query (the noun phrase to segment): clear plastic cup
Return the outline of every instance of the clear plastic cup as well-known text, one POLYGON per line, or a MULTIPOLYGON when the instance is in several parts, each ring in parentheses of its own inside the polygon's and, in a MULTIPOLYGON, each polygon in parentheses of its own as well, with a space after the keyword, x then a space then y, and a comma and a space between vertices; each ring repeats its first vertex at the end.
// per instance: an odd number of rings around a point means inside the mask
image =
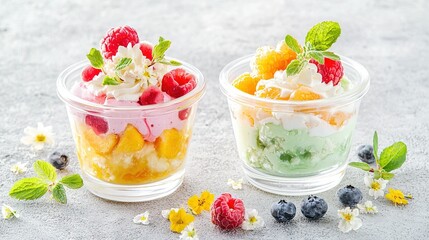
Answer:
POLYGON ((86 187, 95 195, 110 200, 128 202, 148 201, 166 196, 172 193, 180 186, 183 181, 188 146, 191 138, 193 125, 198 103, 205 91, 205 82, 203 76, 199 70, 191 65, 183 62, 181 67, 196 76, 197 86, 189 93, 181 97, 165 103, 141 106, 114 106, 100 104, 82 99, 74 94, 72 89, 75 82, 81 81, 81 70, 89 64, 85 61, 74 64, 63 71, 58 78, 57 83, 58 96, 65 102, 76 147, 77 154, 86 187), (98 130, 106 127, 107 122, 107 132, 98 130))
POLYGON ((241 91, 232 86, 232 81, 241 74, 250 71, 249 63, 254 55, 249 55, 236 60, 226 65, 220 74, 221 91, 227 96, 238 152, 247 180, 255 186, 267 192, 284 195, 302 195, 313 194, 327 190, 337 185, 343 178, 348 162, 348 156, 356 123, 361 99, 369 89, 369 75, 366 69, 358 63, 346 57, 341 57, 342 63, 346 77, 354 87, 349 91, 341 95, 331 98, 307 101, 288 101, 259 98, 241 91))

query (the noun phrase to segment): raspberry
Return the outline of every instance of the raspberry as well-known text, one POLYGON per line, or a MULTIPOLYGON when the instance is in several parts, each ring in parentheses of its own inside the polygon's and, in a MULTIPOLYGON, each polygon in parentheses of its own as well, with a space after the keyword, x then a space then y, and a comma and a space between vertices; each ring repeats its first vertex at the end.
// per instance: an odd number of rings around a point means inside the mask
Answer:
POLYGON ((182 96, 186 94, 196 87, 196 82, 195 77, 194 75, 187 72, 183 69, 179 68, 172 70, 164 75, 162 81, 162 91, 166 92, 168 94, 172 97, 177 98, 182 96))
POLYGON ((153 47, 150 43, 146 42, 141 42, 140 45, 140 49, 143 55, 148 59, 152 61, 153 58, 152 53, 153 47))
POLYGON ((244 220, 245 208, 242 200, 233 198, 229 193, 224 193, 216 199, 211 208, 211 219, 212 223, 218 226, 222 229, 232 229, 238 227, 242 224, 244 220))
POLYGON ((160 103, 164 102, 164 96, 162 92, 159 88, 154 86, 151 86, 146 89, 143 92, 139 99, 139 104, 142 105, 148 105, 160 103))
POLYGON ((101 72, 101 70, 100 69, 96 69, 91 66, 87 66, 82 72, 82 80, 86 82, 93 80, 93 78, 101 72))
POLYGON ((324 63, 323 65, 318 63, 318 62, 313 59, 310 60, 310 63, 312 63, 316 65, 318 69, 318 71, 322 76, 322 81, 327 84, 331 82, 332 81, 334 86, 336 86, 340 81, 343 76, 343 67, 341 63, 341 61, 337 61, 327 58, 324 59, 324 63))
POLYGON ((87 115, 85 118, 85 123, 92 128, 97 135, 106 133, 108 129, 108 124, 106 120, 100 117, 91 115, 87 115))
POLYGON ((106 59, 111 59, 117 52, 119 46, 122 46, 127 47, 127 46, 130 42, 132 46, 139 42, 138 34, 137 34, 136 30, 128 26, 122 26, 124 27, 119 27, 110 29, 102 40, 101 43, 101 47, 103 54, 106 59))
POLYGON ((257 78, 253 76, 249 73, 243 73, 235 79, 232 83, 233 86, 242 91, 252 95, 255 93, 257 84, 260 79, 257 78))

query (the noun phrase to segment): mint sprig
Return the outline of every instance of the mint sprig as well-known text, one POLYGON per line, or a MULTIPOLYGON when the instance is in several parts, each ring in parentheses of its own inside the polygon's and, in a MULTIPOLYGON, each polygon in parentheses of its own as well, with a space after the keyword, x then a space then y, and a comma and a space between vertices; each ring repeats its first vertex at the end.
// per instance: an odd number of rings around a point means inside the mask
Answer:
POLYGON ((122 81, 119 77, 115 76, 116 77, 105 76, 103 80, 102 85, 118 85, 123 82, 122 81))
POLYGON ((297 54, 297 58, 290 63, 287 68, 286 72, 288 76, 292 76, 298 74, 309 60, 313 59, 320 64, 324 64, 324 59, 327 58, 334 60, 340 60, 340 57, 331 51, 327 51, 332 45, 337 40, 341 33, 340 25, 336 22, 328 21, 323 22, 319 23, 312 27, 307 34, 304 46, 301 46, 295 38, 290 35, 285 36, 285 41, 286 45, 290 48, 297 54))
POLYGON ((131 64, 132 60, 131 58, 121 58, 119 62, 115 67, 115 70, 118 71, 123 69, 129 65, 131 64))
POLYGON ((55 169, 52 165, 45 161, 41 160, 37 160, 33 165, 33 168, 38 176, 37 177, 25 178, 15 182, 10 190, 9 195, 14 198, 21 200, 34 200, 40 198, 45 195, 48 191, 52 193, 52 198, 59 202, 63 204, 67 203, 66 192, 64 186, 65 186, 71 189, 77 189, 83 187, 83 181, 79 174, 74 174, 63 177, 61 180, 57 181, 57 175, 55 169))
POLYGON ((87 54, 87 58, 88 58, 92 66, 93 67, 97 69, 102 69, 104 65, 104 61, 100 51, 95 48, 91 48, 89 53, 87 54))
POLYGON ((158 43, 153 47, 152 56, 153 60, 152 60, 154 65, 154 63, 159 63, 167 65, 178 66, 183 65, 179 62, 174 60, 169 60, 165 59, 165 54, 171 45, 171 41, 170 40, 166 40, 162 37, 159 37, 158 43))
POLYGON ((373 137, 373 151, 374 157, 376 161, 376 167, 374 168, 368 164, 363 162, 350 162, 349 165, 353 167, 358 168, 365 171, 374 173, 374 178, 377 179, 382 178, 386 180, 391 180, 394 176, 394 174, 390 172, 400 168, 406 160, 407 148, 406 144, 402 142, 396 142, 390 146, 384 149, 379 156, 378 153, 379 146, 378 145, 378 135, 375 130, 373 137))

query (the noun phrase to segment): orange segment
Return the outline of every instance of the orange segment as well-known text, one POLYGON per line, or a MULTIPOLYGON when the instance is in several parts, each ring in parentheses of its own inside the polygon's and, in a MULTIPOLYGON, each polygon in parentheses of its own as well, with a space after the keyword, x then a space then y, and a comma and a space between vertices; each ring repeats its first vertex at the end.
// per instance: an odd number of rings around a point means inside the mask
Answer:
POLYGON ((130 153, 138 151, 143 148, 144 144, 144 139, 143 137, 135 127, 130 124, 128 124, 121 137, 120 138, 119 142, 115 150, 116 153, 130 153))
POLYGON ((255 93, 255 95, 262 98, 266 98, 284 100, 288 100, 288 98, 286 97, 281 97, 281 89, 274 87, 266 87, 268 88, 263 88, 255 93))
POLYGON ((312 91, 311 88, 303 86, 301 86, 293 92, 292 93, 290 97, 290 100, 301 101, 310 100, 314 100, 321 99, 322 97, 322 96, 312 91))
POLYGON ((321 118, 327 122, 331 125, 338 127, 342 126, 346 120, 347 121, 351 116, 352 115, 347 113, 341 112, 337 112, 333 114, 329 114, 325 113, 321 114, 321 118))
POLYGON ((297 55, 292 49, 288 47, 284 40, 277 44, 276 51, 280 53, 281 54, 282 64, 282 68, 286 69, 286 68, 292 60, 296 59, 297 55))
POLYGON ((256 89, 256 86, 258 82, 260 79, 256 77, 254 77, 249 73, 243 73, 235 79, 232 83, 233 86, 240 90, 249 94, 253 95, 256 89))
POLYGON ((257 49, 256 54, 254 58, 251 63, 252 71, 260 78, 265 79, 269 79, 273 78, 276 71, 282 70, 286 69, 285 63, 282 59, 282 55, 273 48, 271 47, 261 47, 257 49))
POLYGON ((174 129, 168 129, 163 131, 161 135, 156 139, 155 144, 155 148, 157 151, 159 157, 164 157, 170 159, 174 158, 178 155, 182 148, 182 147, 185 143, 185 137, 178 130, 173 128, 174 129))
POLYGON ((106 154, 110 153, 118 142, 119 137, 115 134, 111 134, 103 136, 104 135, 98 135, 91 129, 93 128, 87 128, 83 130, 83 135, 85 139, 97 153, 102 154, 106 154))

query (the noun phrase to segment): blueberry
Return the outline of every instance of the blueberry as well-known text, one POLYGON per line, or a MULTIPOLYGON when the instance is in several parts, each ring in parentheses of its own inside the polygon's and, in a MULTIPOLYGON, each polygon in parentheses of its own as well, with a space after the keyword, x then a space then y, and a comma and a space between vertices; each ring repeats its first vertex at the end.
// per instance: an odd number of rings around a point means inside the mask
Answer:
POLYGON ((360 160, 366 163, 371 164, 375 162, 375 160, 373 152, 373 147, 370 145, 362 145, 357 148, 358 153, 358 156, 360 160))
POLYGON ((304 216, 309 219, 315 220, 319 219, 324 216, 328 209, 328 206, 325 200, 316 196, 310 195, 310 196, 302 201, 301 207, 301 211, 304 216))
POLYGON ((354 187, 350 185, 347 185, 347 186, 338 190, 337 195, 339 198, 340 202, 346 206, 353 207, 355 207, 363 198, 362 193, 359 189, 354 187))
POLYGON ((272 216, 279 222, 285 222, 291 220, 295 217, 296 213, 296 209, 295 205, 291 202, 286 202, 285 200, 281 200, 278 202, 276 202, 272 204, 271 211, 272 216))
POLYGON ((60 170, 61 170, 65 169, 68 165, 69 163, 69 159, 67 155, 62 154, 59 152, 56 151, 49 155, 49 162, 56 168, 60 170))

